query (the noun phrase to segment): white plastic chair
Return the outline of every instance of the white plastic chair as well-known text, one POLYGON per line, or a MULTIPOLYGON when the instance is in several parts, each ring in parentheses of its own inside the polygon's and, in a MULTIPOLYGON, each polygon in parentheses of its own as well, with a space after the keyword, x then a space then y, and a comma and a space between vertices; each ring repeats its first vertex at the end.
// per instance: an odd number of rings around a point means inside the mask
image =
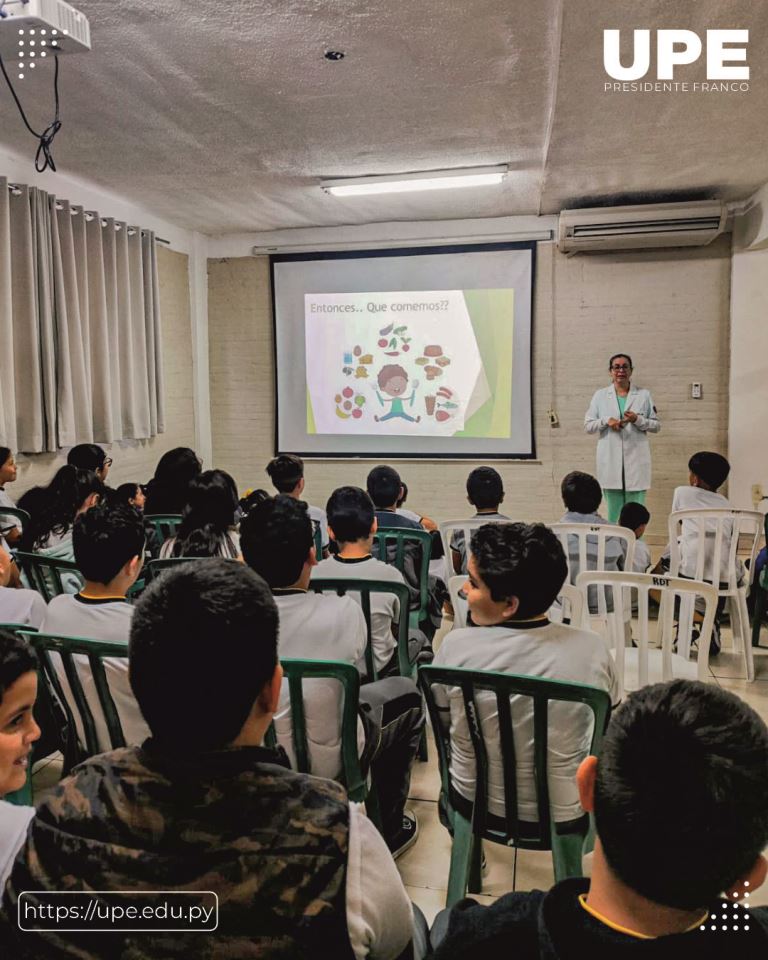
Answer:
POLYGON ((468 604, 467 598, 460 593, 462 587, 467 580, 466 574, 462 574, 458 575, 454 574, 448 581, 448 587, 454 614, 453 629, 459 629, 467 626, 468 604))
MULTIPOLYGON (((726 598, 729 604, 734 647, 734 652, 741 652, 747 681, 754 681, 754 664, 749 621, 746 601, 749 588, 749 575, 738 560, 739 539, 744 536, 749 538, 750 571, 754 570, 759 539, 763 529, 764 517, 760 512, 723 508, 674 511, 669 518, 670 576, 690 578, 709 583, 716 589, 718 598, 726 598)), ((679 646, 679 652, 685 657, 689 651, 679 646)))
POLYGON ((555 603, 548 612, 549 619, 554 622, 562 622, 566 620, 572 626, 579 628, 588 628, 589 624, 585 619, 585 611, 586 607, 584 597, 578 588, 567 582, 563 585, 555 603))
POLYGON ((717 590, 710 584, 700 581, 651 574, 596 572, 583 572, 577 576, 577 586, 585 602, 590 587, 611 587, 614 599, 613 610, 606 613, 608 637, 615 661, 622 694, 649 684, 679 678, 706 682, 711 680, 709 668, 709 649, 717 602, 717 590), (697 598, 704 600, 704 617, 698 642, 697 661, 692 661, 680 649, 690 650, 694 605, 697 598), (649 624, 649 591, 658 591, 661 595, 658 623, 658 648, 650 647, 649 624), (626 616, 633 594, 637 596, 637 647, 628 646, 625 632, 626 616), (676 604, 680 607, 677 628, 675 624, 676 604), (677 638, 678 653, 672 651, 677 638))
MULTIPOLYGON (((576 523, 553 523, 550 527, 562 544, 568 565, 568 582, 575 585, 577 574, 587 571, 604 571, 606 560, 606 546, 609 540, 617 541, 623 552, 623 565, 625 570, 631 570, 634 556, 635 540, 634 532, 621 526, 607 524, 595 525, 576 523)), ((606 620, 608 607, 613 605, 611 588, 598 589, 590 592, 584 611, 585 624, 595 617, 602 621, 606 620)))
MULTIPOLYGON (((507 520, 502 520, 496 517, 489 518, 481 516, 469 519, 445 521, 439 524, 439 531, 443 546, 443 554, 445 561, 445 580, 447 584, 456 574, 453 565, 450 545, 453 533, 462 533, 466 550, 464 555, 469 556, 469 548, 472 532, 488 523, 508 523, 513 521, 507 520)), ((467 574, 465 569, 462 573, 467 574)))

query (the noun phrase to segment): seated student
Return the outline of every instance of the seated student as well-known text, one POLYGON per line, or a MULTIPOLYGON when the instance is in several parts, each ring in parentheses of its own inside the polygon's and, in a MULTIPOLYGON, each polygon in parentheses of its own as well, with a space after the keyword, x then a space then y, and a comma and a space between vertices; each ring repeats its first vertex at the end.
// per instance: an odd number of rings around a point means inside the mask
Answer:
MULTIPOLYGON (((77 468, 71 465, 65 465, 58 470, 48 487, 40 488, 35 499, 35 511, 23 532, 19 546, 21 550, 34 552, 53 559, 74 560, 72 537, 72 528, 76 518, 98 503, 105 493, 104 485, 94 472, 77 468)), ((76 574, 64 573, 61 578, 66 593, 76 593, 80 588, 80 579, 76 574)))
POLYGON ((19 540, 21 533, 21 523, 18 519, 2 514, 2 507, 15 508, 16 504, 5 490, 6 484, 15 482, 17 475, 17 467, 13 453, 10 448, 0 446, 0 533, 11 547, 19 540))
POLYGON ((38 809, 25 850, 16 863, 6 891, 0 939, 1 956, 19 958, 63 956, 168 958, 259 957, 397 958, 412 938, 412 909, 389 851, 374 827, 337 783, 289 771, 282 752, 263 748, 263 740, 277 706, 282 674, 277 657, 277 611, 267 586, 246 565, 210 558, 167 572, 147 589, 137 607, 131 631, 130 682, 153 735, 140 747, 128 747, 91 758, 76 769, 38 809), (211 890, 218 896, 218 925, 214 932, 42 932, 20 932, 15 918, 21 890, 211 890))
POLYGON ((177 447, 163 454, 156 467, 154 476, 147 485, 146 492, 145 514, 149 516, 154 515, 180 515, 186 505, 189 483, 202 472, 202 462, 191 448, 177 447))
POLYGON ((104 450, 97 444, 84 443, 75 446, 68 452, 67 463, 80 469, 94 472, 103 483, 105 483, 113 460, 107 456, 104 450))
MULTIPOLYGON (((597 512, 602 499, 602 490, 597 480, 590 475, 579 471, 573 471, 565 476, 561 484, 561 494, 567 511, 559 522, 595 525, 604 525, 609 523, 597 512)), ((624 567, 624 548, 621 541, 615 538, 608 538, 605 547, 603 571, 619 571, 624 567)), ((569 536, 569 554, 568 559, 570 583, 575 584, 577 576, 581 572, 578 541, 577 536, 569 536)), ((588 536, 586 550, 587 570, 596 570, 598 559, 597 538, 588 536)), ((597 587, 593 586, 588 589, 588 611, 593 614, 598 612, 599 607, 597 587)), ((613 611, 613 599, 611 589, 607 588, 606 607, 609 612, 613 611)))
POLYGON ((119 485, 114 493, 114 503, 129 505, 143 514, 146 499, 143 487, 139 484, 134 482, 130 482, 119 485))
POLYGON ((47 608, 42 596, 34 590, 11 586, 13 571, 13 563, 9 553, 0 542, 0 623, 15 624, 21 624, 39 629, 44 619, 47 608))
MULTIPOLYGON (((267 466, 266 471, 278 493, 300 500, 305 487, 304 472, 304 463, 300 457, 290 454, 281 454, 271 460, 267 466)), ((307 504, 307 509, 314 528, 319 526, 323 556, 327 555, 329 540, 326 512, 318 507, 307 504)))
POLYGON ((509 893, 487 908, 467 898, 439 917, 432 931, 434 944, 447 925, 447 934, 437 949, 435 960, 514 958, 518 960, 561 960, 643 958, 663 960, 718 960, 730 956, 743 960, 768 957, 768 911, 764 906, 745 911, 737 901, 755 891, 766 878, 766 862, 761 852, 768 842, 768 730, 758 714, 734 695, 714 685, 678 680, 645 687, 633 694, 612 718, 598 758, 590 755, 578 769, 577 782, 583 808, 594 813, 597 832, 591 878, 567 879, 545 892, 509 893))
MULTIPOLYGON (((137 579, 143 564, 145 533, 142 520, 134 510, 126 507, 107 507, 99 505, 80 516, 74 524, 73 539, 75 559, 86 583, 78 594, 55 596, 48 606, 40 632, 108 641, 128 641, 135 608, 126 599, 127 592, 137 579)), ((127 659, 116 657, 103 660, 110 689, 121 723, 127 744, 141 743, 149 733, 129 685, 127 659)), ((102 749, 108 750, 111 746, 87 658, 78 655, 78 667, 86 696, 95 719, 97 736, 102 749)), ((71 694, 62 663, 58 671, 65 693, 71 694)), ((72 710, 81 736, 79 713, 73 701, 72 710)))
POLYGON ((408 488, 406 483, 402 480, 401 485, 401 494, 397 502, 396 509, 396 513, 412 520, 418 523, 423 527, 430 532, 436 531, 439 528, 435 521, 426 516, 421 516, 417 513, 403 506, 408 498, 408 488))
MULTIPOLYGON (((498 472, 493 467, 482 466, 471 470, 466 482, 467 500, 476 508, 473 519, 485 517, 489 520, 505 520, 510 519, 497 511, 504 498, 503 480, 498 472)), ((453 568, 456 574, 467 573, 466 549, 463 531, 453 532, 450 543, 453 568)))
MULTIPOLYGON (((372 539, 377 527, 372 500, 361 488, 347 486, 336 489, 328 501, 326 509, 328 520, 329 535, 337 544, 338 552, 331 557, 320 562, 312 571, 312 578, 349 578, 390 581, 405 584, 402 574, 393 566, 372 557, 372 539)), ((396 629, 399 615, 399 600, 393 595, 373 593, 370 598, 374 663, 379 674, 397 672, 397 639, 393 631, 393 623, 396 629)), ((349 594, 352 599, 359 600, 359 594, 349 594)))
POLYGON ((420 522, 397 511, 397 504, 403 492, 402 484, 399 475, 395 469, 389 466, 382 465, 374 468, 369 472, 367 479, 367 491, 375 507, 377 523, 381 526, 388 527, 403 527, 408 529, 425 530, 420 522))
MULTIPOLYGON (((475 530, 470 541, 469 576, 464 588, 475 627, 455 629, 446 635, 435 657, 434 665, 493 671, 580 683, 608 691, 614 704, 618 699, 618 687, 613 658, 601 636, 548 620, 547 613, 567 577, 567 566, 563 548, 554 533, 542 524, 492 523, 475 530)), ((578 822, 585 816, 574 784, 575 771, 590 747, 592 714, 581 704, 556 703, 549 706, 548 766, 551 810, 555 822, 578 822)), ((460 689, 434 687, 435 698, 450 726, 452 783, 458 804, 475 798, 475 761, 460 689)), ((518 807, 520 820, 532 824, 538 819, 533 774, 533 704, 529 697, 514 697, 512 707, 517 764, 518 807)), ((488 808, 491 818, 504 816, 504 782, 500 751, 489 750, 488 808)), ((496 701, 492 694, 478 695, 481 719, 496 713, 496 701)))
POLYGON ((235 482, 229 474, 221 470, 209 470, 192 479, 188 485, 187 500, 182 516, 182 521, 175 536, 165 541, 159 555, 161 559, 176 557, 221 557, 235 559, 240 556, 239 534, 235 528, 235 514, 238 508, 238 497, 235 482))
POLYGON ((6 802, 2 797, 25 786, 33 742, 39 739, 41 731, 33 716, 33 708, 37 694, 37 658, 25 639, 4 630, 0 630, 0 892, 9 875, 17 853, 24 843, 29 823, 34 815, 34 807, 17 805, 6 802))
POLYGON ((632 572, 646 573, 651 566, 651 556, 647 545, 642 539, 650 518, 649 512, 644 505, 636 502, 627 502, 622 508, 619 520, 619 525, 633 531, 636 539, 632 572))
MULTIPOLYGON (((339 660, 354 664, 362 671, 367 632, 362 609, 351 597, 319 594, 308 590, 312 569, 316 562, 311 523, 304 503, 281 494, 256 506, 241 523, 241 540, 245 562, 265 579, 275 595, 280 620, 279 653, 281 658, 339 660)), ((396 857, 414 843, 419 828, 415 815, 404 810, 410 782, 410 771, 424 723, 421 695, 411 679, 395 676, 364 685, 359 693, 364 730, 358 729, 358 746, 364 763, 370 762, 380 801, 383 830, 390 849, 396 857)), ((315 775, 336 778, 341 772, 339 724, 340 694, 337 682, 331 680, 315 680, 305 684, 305 710, 311 769, 315 775)), ((282 691, 274 725, 280 742, 292 756, 290 706, 287 682, 282 691)))

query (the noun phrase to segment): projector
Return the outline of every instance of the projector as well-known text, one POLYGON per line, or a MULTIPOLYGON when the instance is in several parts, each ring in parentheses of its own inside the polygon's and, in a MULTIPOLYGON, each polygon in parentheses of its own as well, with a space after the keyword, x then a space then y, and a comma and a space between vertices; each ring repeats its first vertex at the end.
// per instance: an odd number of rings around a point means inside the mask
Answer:
POLYGON ((46 62, 44 58, 65 54, 89 51, 91 47, 89 22, 85 16, 63 0, 0 0, 0 55, 7 61, 17 61, 19 70, 46 62))

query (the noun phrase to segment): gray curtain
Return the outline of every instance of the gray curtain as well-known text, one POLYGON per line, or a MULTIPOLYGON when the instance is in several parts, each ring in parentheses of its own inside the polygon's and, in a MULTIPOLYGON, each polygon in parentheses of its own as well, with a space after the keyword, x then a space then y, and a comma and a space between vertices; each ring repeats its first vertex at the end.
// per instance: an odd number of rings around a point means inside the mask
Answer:
POLYGON ((161 332, 155 240, 152 232, 99 216, 35 188, 21 186, 9 191, 7 180, 0 180, 0 444, 25 452, 42 452, 82 442, 108 443, 123 439, 145 439, 164 432, 161 332))

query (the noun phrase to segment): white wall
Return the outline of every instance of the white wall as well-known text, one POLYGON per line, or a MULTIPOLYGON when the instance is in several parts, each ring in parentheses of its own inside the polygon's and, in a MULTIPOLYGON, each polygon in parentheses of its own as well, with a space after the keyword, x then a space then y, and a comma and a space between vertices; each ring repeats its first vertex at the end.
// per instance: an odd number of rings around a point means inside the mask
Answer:
POLYGON ((760 483, 768 495, 768 427, 765 422, 768 411, 768 248, 734 253, 732 263, 731 298, 731 345, 729 437, 728 454, 732 469, 729 486, 730 497, 735 506, 752 510, 751 485, 760 483))

